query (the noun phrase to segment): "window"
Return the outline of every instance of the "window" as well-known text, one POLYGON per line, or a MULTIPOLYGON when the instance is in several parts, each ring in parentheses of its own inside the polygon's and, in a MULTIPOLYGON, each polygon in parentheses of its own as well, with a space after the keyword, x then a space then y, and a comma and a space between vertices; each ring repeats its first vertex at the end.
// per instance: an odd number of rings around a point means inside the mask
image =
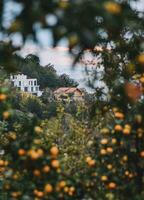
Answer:
POLYGON ((19 86, 21 86, 21 81, 19 81, 19 86))
POLYGON ((14 86, 14 81, 11 82, 12 86, 14 86))
POLYGON ((31 87, 31 92, 33 92, 33 87, 31 87))
POLYGON ((37 85, 36 80, 34 81, 34 85, 37 85))
POLYGON ((28 91, 28 87, 25 87, 24 90, 26 93, 28 91))

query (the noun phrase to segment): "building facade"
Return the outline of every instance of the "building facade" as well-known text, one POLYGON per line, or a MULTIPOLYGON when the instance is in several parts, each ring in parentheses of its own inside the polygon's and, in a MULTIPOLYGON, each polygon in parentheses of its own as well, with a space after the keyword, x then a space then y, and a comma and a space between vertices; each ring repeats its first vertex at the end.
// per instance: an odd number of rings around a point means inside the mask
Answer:
POLYGON ((54 91, 54 95, 57 101, 58 99, 59 101, 63 100, 67 101, 69 98, 72 102, 73 100, 76 101, 82 101, 84 100, 84 96, 83 92, 79 89, 75 87, 61 87, 54 91))
POLYGON ((20 91, 28 93, 35 95, 39 97, 42 95, 42 91, 40 91, 39 86, 37 83, 37 79, 31 79, 27 78, 27 76, 23 74, 19 74, 15 75, 11 75, 10 77, 10 80, 13 86, 18 88, 20 91))

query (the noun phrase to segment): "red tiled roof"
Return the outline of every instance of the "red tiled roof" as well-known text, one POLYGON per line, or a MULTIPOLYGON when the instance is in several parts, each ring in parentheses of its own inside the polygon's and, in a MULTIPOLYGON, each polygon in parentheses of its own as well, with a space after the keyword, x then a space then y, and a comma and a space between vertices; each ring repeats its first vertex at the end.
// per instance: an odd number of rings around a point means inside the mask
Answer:
POLYGON ((67 93, 65 94, 74 93, 76 91, 78 91, 82 93, 81 90, 75 87, 63 87, 59 88, 53 92, 56 94, 61 93, 67 93))

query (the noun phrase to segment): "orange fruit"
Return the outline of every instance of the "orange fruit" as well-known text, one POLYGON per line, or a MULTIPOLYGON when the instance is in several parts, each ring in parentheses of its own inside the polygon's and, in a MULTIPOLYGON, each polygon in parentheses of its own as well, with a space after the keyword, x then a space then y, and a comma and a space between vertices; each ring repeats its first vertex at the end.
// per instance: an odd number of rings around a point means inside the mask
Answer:
POLYGON ((57 156, 59 152, 58 148, 55 146, 53 146, 50 150, 51 155, 53 156, 57 156))
POLYGON ((18 180, 19 179, 19 175, 17 174, 15 174, 12 176, 13 180, 18 180))
POLYGON ((131 172, 129 175, 129 178, 133 178, 134 176, 131 172))
POLYGON ((89 162, 88 160, 88 165, 91 167, 95 165, 96 161, 95 163, 95 160, 90 160, 89 162))
POLYGON ((140 64, 144 64, 144 53, 140 54, 137 58, 137 59, 140 64))
MULTIPOLYGON (((138 124, 142 123, 142 115, 138 114, 135 116, 135 120, 138 124)), ((144 80, 144 77, 143 78, 144 80)))
POLYGON ((4 111, 3 113, 3 117, 6 121, 10 116, 10 112, 8 111, 4 111))
POLYGON ((144 151, 141 151, 140 154, 141 157, 144 157, 144 151))
POLYGON ((36 189, 34 189, 33 192, 36 196, 38 192, 38 190, 36 189))
POLYGON ((104 8, 108 13, 115 14, 119 14, 121 11, 122 10, 120 4, 110 1, 109 1, 104 4, 104 8))
POLYGON ((69 189, 66 185, 66 187, 64 187, 64 191, 66 194, 69 190, 69 189))
POLYGON ((43 132, 42 128, 39 126, 35 126, 34 131, 38 134, 43 132))
POLYGON ((115 114, 114 114, 116 118, 120 119, 124 119, 124 114, 120 112, 115 112, 115 114))
POLYGON ((41 191, 38 191, 36 195, 38 197, 42 198, 44 195, 45 194, 41 191))
POLYGON ((71 186, 69 189, 69 191, 73 193, 75 191, 75 187, 71 186))
POLYGON ((57 160, 53 160, 52 159, 51 164, 53 168, 58 168, 59 166, 59 161, 57 160))
POLYGON ((39 158, 39 154, 34 150, 32 149, 28 151, 28 155, 30 156, 32 160, 35 160, 39 158))
POLYGON ((114 130, 117 131, 122 131, 123 129, 121 125, 117 124, 116 126, 115 124, 114 130))
POLYGON ((131 130, 131 125, 129 124, 125 124, 124 128, 131 130))
POLYGON ((104 182, 108 180, 108 177, 104 175, 102 176, 101 177, 101 181, 103 181, 104 182))
POLYGON ((12 192, 11 195, 13 198, 17 198, 19 196, 17 192, 12 192))
POLYGON ((42 170, 44 173, 48 173, 50 171, 50 167, 47 165, 45 165, 42 170))
POLYGON ((62 188, 64 188, 66 186, 66 182, 64 181, 60 181, 59 183, 59 187, 62 188))
POLYGON ((0 160, 0 166, 4 166, 5 163, 4 160, 0 160))
POLYGON ((23 149, 19 149, 18 152, 19 157, 20 156, 24 156, 26 153, 27 152, 23 149))
POLYGON ((88 162, 93 159, 89 156, 87 158, 86 156, 86 160, 85 158, 86 162, 88 162))
POLYGON ((128 176, 129 175, 129 171, 125 171, 125 175, 128 176))
POLYGON ((106 155, 107 153, 108 152, 104 149, 101 149, 100 152, 101 155, 106 155))
POLYGON ((105 138, 101 140, 100 143, 104 145, 107 144, 108 144, 108 139, 105 138))
POLYGON ((7 99, 7 95, 5 94, 0 94, 0 101, 3 101, 7 99))
POLYGON ((73 192, 69 191, 68 190, 68 194, 69 196, 73 196, 73 192))
POLYGON ((42 149, 37 149, 36 153, 37 152, 39 156, 39 157, 43 156, 44 152, 42 149))
POLYGON ((117 139, 116 138, 112 138, 111 142, 113 143, 111 144, 116 144, 117 143, 117 139))
POLYGON ((107 147, 106 150, 108 153, 113 153, 113 148, 111 147, 107 147))
POLYGON ((108 164, 107 167, 110 171, 113 167, 112 164, 108 164))
POLYGON ((123 131, 124 136, 125 135, 129 135, 131 132, 131 130, 127 128, 124 128, 123 131))
POLYGON ((112 182, 111 181, 108 185, 108 188, 111 189, 115 189, 116 187, 116 183, 112 182))
POLYGON ((36 169, 33 171, 34 176, 38 176, 38 178, 41 174, 40 170, 36 169))
POLYGON ((46 184, 44 188, 44 192, 47 193, 51 193, 53 190, 53 188, 51 184, 46 184))
POLYGON ((128 156, 126 155, 124 156, 123 156, 122 160, 124 161, 128 161, 128 156))

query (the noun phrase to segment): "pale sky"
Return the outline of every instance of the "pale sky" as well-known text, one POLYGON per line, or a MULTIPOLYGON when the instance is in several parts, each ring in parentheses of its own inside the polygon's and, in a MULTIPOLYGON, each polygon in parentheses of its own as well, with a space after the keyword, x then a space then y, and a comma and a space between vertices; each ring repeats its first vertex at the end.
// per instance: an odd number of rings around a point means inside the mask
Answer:
MULTIPOLYGON (((40 57, 41 63, 42 65, 46 65, 49 63, 54 64, 54 65, 56 69, 59 74, 65 73, 71 75, 69 76, 73 78, 80 83, 80 87, 84 87, 85 86, 84 81, 84 76, 85 78, 84 71, 84 66, 83 66, 79 64, 78 63, 74 70, 71 66, 73 59, 70 55, 69 55, 67 47, 67 40, 64 39, 60 41, 58 45, 60 47, 56 48, 52 48, 52 35, 50 31, 48 30, 39 30, 37 34, 37 37, 39 41, 40 46, 36 46, 33 42, 29 41, 28 40, 21 52, 22 56, 25 56, 30 53, 34 53, 40 57)), ((7 6, 5 10, 4 22, 5 26, 9 26, 10 22, 15 14, 16 12, 20 12, 21 8, 21 4, 15 4, 11 1, 7 1, 7 6)), ((137 1, 133 1, 132 6, 133 7, 142 12, 144 12, 144 0, 139 0, 137 1)), ((12 38, 14 44, 17 45, 21 44, 21 36, 18 34, 14 34, 16 35, 11 34, 11 40, 12 38)), ((47 20, 52 23, 56 23, 55 19, 56 20, 53 15, 48 15, 47 20)), ((0 39, 2 39, 2 35, 0 33, 0 39)), ((89 55, 87 59, 92 59, 89 55)))

